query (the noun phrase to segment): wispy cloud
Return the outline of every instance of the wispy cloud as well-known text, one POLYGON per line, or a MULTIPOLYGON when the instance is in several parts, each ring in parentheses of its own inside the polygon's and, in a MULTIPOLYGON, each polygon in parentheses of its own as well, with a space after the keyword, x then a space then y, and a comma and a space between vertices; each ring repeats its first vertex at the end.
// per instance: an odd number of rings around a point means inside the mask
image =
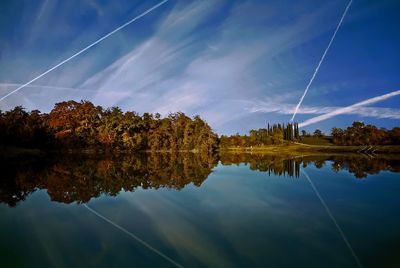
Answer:
MULTIPOLYGON (((26 86, 26 87, 31 88, 48 89, 52 90, 71 91, 83 91, 81 90, 90 91, 95 91, 95 90, 79 88, 66 87, 54 86, 42 85, 34 84, 31 84, 26 86)), ((12 88, 17 88, 23 85, 22 83, 0 83, 0 87, 1 91, 0 92, 5 91, 10 88, 11 90, 9 91, 12 91, 12 88)))
POLYGON ((71 56, 62 61, 34 78, 26 83, 20 86, 12 91, 1 97, 0 96, 0 101, 2 101, 8 97, 14 94, 20 90, 34 82, 44 76, 63 65, 78 56, 107 38, 119 31, 136 21, 164 4, 170 0, 163 0, 163 1, 152 7, 120 26, 95 41, 71 56))
MULTIPOLYGON (((23 94, 17 99, 13 98, 7 99, 7 105, 0 106, 0 110, 2 109, 7 110, 19 105, 24 104, 23 107, 30 109, 39 109, 44 112, 50 111, 53 107, 55 103, 67 100, 74 100, 79 101, 83 99, 85 100, 89 100, 91 96, 98 91, 94 89, 72 87, 50 86, 46 85, 32 84, 25 87, 30 94, 23 94), (46 98, 42 97, 45 93, 46 98)), ((21 83, 0 83, 0 95, 11 91, 21 86, 21 83)), ((118 96, 127 98, 129 94, 119 91, 115 91, 111 89, 103 92, 104 98, 118 96)))
MULTIPOLYGON (((210 15, 217 6, 213 3, 208 1, 201 1, 186 5, 178 5, 160 24, 158 28, 152 37, 144 41, 123 57, 117 60, 107 68, 87 79, 81 87, 98 88, 98 94, 93 96, 93 101, 106 105, 112 105, 121 104, 120 101, 132 104, 139 104, 145 102, 151 107, 146 107, 152 109, 153 104, 157 103, 157 107, 171 106, 171 101, 170 96, 174 94, 176 98, 180 97, 185 98, 182 94, 197 95, 188 90, 188 83, 183 83, 178 86, 176 80, 177 72, 184 72, 185 68, 193 59, 198 53, 198 48, 195 43, 198 36, 191 34, 200 24, 205 22, 210 15), (129 100, 121 99, 117 97, 104 99, 102 93, 110 88, 130 93, 132 97, 129 100), (160 98, 166 100, 161 102, 160 98)), ((185 106, 184 102, 180 103, 185 106)))
MULTIPOLYGON (((299 127, 303 127, 323 121, 329 119, 338 115, 352 113, 359 111, 360 107, 369 105, 375 103, 400 95, 400 89, 392 92, 379 96, 362 101, 346 107, 339 108, 327 113, 307 120, 299 124, 299 127)), ((373 110, 373 114, 379 118, 385 118, 383 113, 380 113, 379 109, 373 110)), ((389 112, 390 118, 396 119, 400 119, 399 112, 397 109, 397 115, 389 112)), ((365 112, 366 108, 363 108, 365 112)))
MULTIPOLYGON (((92 98, 95 102, 105 106, 117 105, 127 109, 134 109, 140 112, 148 111, 164 113, 181 111, 191 114, 201 114, 215 129, 228 121, 245 115, 244 106, 235 100, 248 100, 271 93, 272 87, 265 84, 265 73, 258 73, 260 61, 276 61, 275 57, 292 49, 328 29, 316 26, 316 22, 328 16, 330 5, 317 9, 306 16, 295 17, 295 23, 284 23, 265 28, 265 21, 274 20, 279 14, 280 10, 271 10, 267 6, 261 7, 263 16, 253 16, 260 12, 260 6, 250 2, 233 5, 221 21, 219 26, 210 31, 205 25, 215 17, 225 3, 221 1, 199 1, 188 4, 178 4, 160 24, 152 37, 144 41, 108 67, 86 80, 80 87, 89 88, 97 88, 98 92, 92 98), (131 96, 130 97, 105 95, 104 92, 111 88, 131 96)), ((263 66, 264 70, 269 74, 271 82, 277 75, 277 70, 263 66)))
MULTIPOLYGON (((267 122, 286 121, 292 115, 299 96, 303 93, 301 85, 308 83, 308 74, 314 71, 314 66, 332 33, 343 10, 343 2, 332 1, 315 3, 300 1, 287 5, 286 1, 240 1, 210 0, 206 1, 171 1, 156 12, 84 53, 30 85, 29 90, 23 90, 0 103, 0 109, 7 110, 17 105, 48 112, 56 102, 68 99, 86 99, 105 107, 117 105, 124 110, 134 110, 138 112, 159 112, 164 115, 170 112, 182 111, 189 115, 199 114, 219 133, 245 132, 252 128, 262 127, 267 122)), ((0 59, 0 82, 7 83, 0 86, 0 96, 6 95, 21 86, 18 82, 32 79, 85 46, 147 8, 147 4, 134 4, 127 0, 123 0, 117 5, 94 1, 79 2, 79 14, 72 12, 77 8, 76 4, 49 2, 41 4, 28 3, 21 20, 14 17, 16 27, 10 40, 0 43, 2 55, 0 59), (19 46, 20 42, 12 41, 27 36, 28 40, 19 46)), ((334 72, 328 78, 321 75, 315 90, 308 92, 308 105, 299 108, 299 114, 320 115, 342 108, 339 95, 357 85, 357 90, 351 91, 347 98, 357 98, 358 93, 365 90, 374 90, 374 86, 364 74, 333 78, 338 73, 334 72)), ((398 118, 398 112, 391 102, 387 108, 373 107, 360 107, 347 114, 377 118, 398 118)), ((356 26, 357 21, 366 17, 362 6, 352 11, 348 27, 341 28, 337 38, 349 38, 349 28, 356 26)), ((379 85, 388 89, 396 84, 384 84, 385 73, 379 73, 379 85)), ((334 57, 325 67, 338 66, 340 57, 334 57)), ((348 42, 349 51, 340 51, 337 56, 352 53, 348 42)), ((0 30, 0 39, 11 35, 0 30)), ((374 9, 368 6, 369 14, 374 9)), ((339 47, 332 46, 330 52, 339 47)), ((392 125, 394 121, 383 121, 392 125)), ((389 82, 397 82, 396 77, 389 82)))
MULTIPOLYGON (((375 107, 365 107, 357 106, 352 109, 344 109, 348 107, 341 107, 331 106, 327 107, 321 106, 303 106, 298 110, 298 114, 314 115, 323 114, 329 114, 334 113, 339 111, 341 115, 342 114, 351 114, 360 116, 365 117, 369 117, 383 119, 400 119, 400 109, 391 108, 375 107)), ((276 102, 248 102, 247 104, 246 111, 250 113, 274 113, 286 115, 292 114, 295 108, 295 104, 276 102)))

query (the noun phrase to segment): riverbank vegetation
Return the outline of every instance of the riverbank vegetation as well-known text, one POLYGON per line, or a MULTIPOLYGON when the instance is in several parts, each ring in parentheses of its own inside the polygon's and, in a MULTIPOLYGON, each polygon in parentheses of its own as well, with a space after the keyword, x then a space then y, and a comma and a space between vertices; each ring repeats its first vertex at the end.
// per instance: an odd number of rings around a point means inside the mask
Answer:
POLYGON ((96 106, 87 101, 67 101, 57 103, 49 114, 41 113, 36 110, 27 113, 20 105, 5 113, 0 112, 0 146, 11 146, 29 148, 81 150, 86 149, 101 149, 107 151, 169 151, 192 150, 211 151, 216 149, 217 143, 217 136, 208 124, 198 116, 191 118, 182 113, 175 113, 163 118, 158 114, 145 113, 141 115, 130 111, 124 112, 117 107, 106 109, 100 106, 96 106))
POLYGON ((400 127, 389 130, 360 122, 355 122, 347 129, 333 128, 330 134, 326 135, 317 129, 311 134, 304 130, 300 131, 297 123, 267 125, 263 128, 252 130, 246 135, 218 136, 205 121, 198 116, 190 117, 181 112, 172 113, 165 117, 158 114, 145 113, 141 115, 133 111, 122 111, 119 107, 104 108, 87 101, 76 102, 71 100, 57 103, 48 114, 35 110, 27 112, 20 105, 7 112, 0 112, 0 148, 3 155, 8 151, 22 154, 37 153, 37 151, 22 150, 17 148, 65 151, 106 151, 121 152, 144 151, 204 151, 211 152, 218 149, 225 150, 269 150, 273 152, 296 151, 333 151, 352 152, 359 151, 361 146, 380 146, 376 152, 398 152, 396 145, 400 145, 400 127))
MULTIPOLYGON (((287 145, 300 144, 325 147, 330 146, 342 147, 355 146, 377 146, 400 145, 400 127, 396 127, 390 130, 383 128, 378 128, 372 125, 366 125, 362 122, 354 122, 351 126, 344 129, 334 127, 329 135, 325 135, 321 130, 317 129, 311 134, 303 130, 300 136, 297 123, 291 124, 276 124, 271 127, 267 124, 267 128, 263 128, 256 130, 251 130, 248 135, 241 135, 221 136, 220 141, 221 148, 228 148, 239 147, 244 148, 267 147, 275 147, 279 145, 287 145)), ((292 149, 296 147, 297 146, 292 146, 292 149)))

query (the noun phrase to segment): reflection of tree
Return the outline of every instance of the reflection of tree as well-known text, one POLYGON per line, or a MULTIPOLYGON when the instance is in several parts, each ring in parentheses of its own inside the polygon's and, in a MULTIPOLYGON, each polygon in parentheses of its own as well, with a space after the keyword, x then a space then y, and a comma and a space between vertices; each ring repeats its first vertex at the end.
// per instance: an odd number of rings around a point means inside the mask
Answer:
POLYGON ((39 187, 40 183, 38 180, 36 175, 43 166, 44 165, 38 163, 32 162, 19 161, 15 163, 6 163, 0 162, 0 169, 2 173, 0 181, 0 203, 6 203, 13 208, 18 202, 22 201, 39 187))
POLYGON ((354 155, 341 155, 331 156, 327 155, 317 156, 298 157, 296 158, 285 156, 265 154, 231 153, 224 153, 220 157, 222 164, 227 165, 244 163, 250 165, 250 169, 265 172, 272 173, 280 176, 299 177, 300 165, 304 168, 312 164, 319 169, 323 167, 326 163, 328 161, 332 162, 331 166, 333 171, 337 172, 341 170, 346 170, 353 174, 357 178, 365 178, 369 174, 376 174, 383 170, 394 172, 400 172, 400 157, 393 155, 392 157, 382 158, 366 158, 366 156, 354 155))
POLYGON ((336 172, 343 169, 347 170, 351 173, 357 178, 364 178, 368 176, 366 175, 377 174, 382 170, 387 171, 396 172, 400 172, 400 159, 381 158, 377 158, 357 157, 334 156, 332 159, 333 163, 332 164, 332 170, 336 172))
POLYGON ((220 159, 222 164, 225 165, 238 164, 242 163, 249 164, 251 170, 258 170, 264 172, 272 173, 280 176, 299 177, 301 159, 289 158, 284 156, 264 154, 243 154, 227 153, 225 154, 221 154, 220 159))
POLYGON ((55 163, 49 164, 39 170, 34 171, 29 167, 18 165, 11 168, 3 167, 6 171, 7 179, 0 182, 0 201, 13 206, 37 189, 46 189, 51 200, 65 203, 78 202, 87 202, 92 198, 103 194, 115 196, 122 190, 133 191, 138 187, 145 189, 171 188, 180 190, 192 182, 195 186, 200 186, 210 173, 217 162, 216 157, 208 154, 181 154, 165 153, 163 154, 146 154, 139 156, 133 156, 117 157, 109 159, 102 159, 75 157, 65 158, 55 163))
POLYGON ((40 160, 28 162, 0 163, 2 178, 0 182, 0 202, 13 206, 38 189, 46 189, 51 200, 65 203, 78 202, 86 202, 103 194, 115 196, 122 190, 133 192, 136 188, 149 189, 168 188, 180 190, 191 183, 196 186, 200 186, 212 171, 219 159, 223 165, 228 165, 244 163, 249 165, 250 169, 274 174, 278 176, 299 177, 300 166, 306 167, 311 164, 320 169, 329 161, 333 171, 347 170, 357 178, 363 178, 370 174, 376 174, 383 170, 394 172, 400 172, 400 157, 372 158, 345 155, 327 156, 288 157, 276 155, 262 154, 245 154, 223 153, 218 157, 209 154, 195 153, 152 153, 142 155, 116 156, 109 158, 101 158, 71 155, 57 160, 40 160))

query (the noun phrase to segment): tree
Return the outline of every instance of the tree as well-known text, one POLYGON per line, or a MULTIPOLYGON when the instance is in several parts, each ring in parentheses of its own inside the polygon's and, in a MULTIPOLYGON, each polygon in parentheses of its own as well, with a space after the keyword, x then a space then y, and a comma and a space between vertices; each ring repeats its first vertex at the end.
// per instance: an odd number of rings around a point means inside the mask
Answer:
POLYGON ((296 140, 299 140, 300 136, 299 138, 299 128, 298 123, 294 123, 296 124, 293 126, 295 126, 294 131, 294 136, 296 140))
POLYGON ((332 137, 332 141, 334 144, 341 145, 343 142, 344 133, 342 129, 334 127, 333 129, 332 127, 331 133, 332 137))
POLYGON ((123 114, 121 110, 117 107, 113 107, 108 109, 101 113, 97 130, 98 130, 98 141, 105 146, 106 150, 108 150, 112 147, 119 149, 122 142, 122 134, 124 133, 123 122, 123 114))
POLYGON ((57 103, 49 115, 49 126, 54 129, 56 138, 60 139, 64 139, 63 143, 69 146, 73 144, 81 145, 82 146, 95 144, 97 135, 96 124, 99 119, 99 115, 101 112, 101 107, 95 107, 91 102, 87 101, 75 102, 77 101, 69 101, 57 103))
POLYGON ((390 142, 392 144, 396 145, 400 145, 400 127, 396 127, 394 128, 389 132, 390 142))
POLYGON ((314 137, 322 137, 323 135, 322 131, 318 129, 316 129, 313 134, 314 137))
POLYGON ((272 138, 273 144, 281 144, 283 141, 283 133, 282 129, 278 128, 273 132, 272 138))

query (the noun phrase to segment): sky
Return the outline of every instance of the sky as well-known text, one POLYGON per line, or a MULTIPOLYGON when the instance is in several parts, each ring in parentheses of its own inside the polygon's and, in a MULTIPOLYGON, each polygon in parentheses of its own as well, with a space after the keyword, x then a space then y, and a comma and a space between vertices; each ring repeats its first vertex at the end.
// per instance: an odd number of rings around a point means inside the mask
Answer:
MULTIPOLYGON (((48 113, 57 102, 68 100, 87 100, 104 107, 120 106, 123 110, 166 114, 180 111, 192 116, 200 114, 218 134, 246 133, 251 129, 263 128, 268 123, 288 122, 329 42, 349 1, 280 0, 238 1, 209 0, 203 1, 170 0, 161 6, 29 85, 0 101, 0 110, 8 110, 20 104, 28 110, 37 109, 48 113)), ((391 128, 400 125, 400 94, 370 104, 350 109, 344 108, 400 89, 400 15, 400 3, 395 0, 368 1, 354 0, 347 13, 295 118, 298 123, 341 109, 347 112, 303 127, 308 131, 318 128, 328 133, 332 127, 345 127, 356 121, 374 124, 380 127, 391 128)), ((9 93, 160 2, 153 0, 142 1, 126 0, 111 1, 99 0, 71 1, 43 0, 38 1, 4 0, 0 2, 0 97, 9 93)))

